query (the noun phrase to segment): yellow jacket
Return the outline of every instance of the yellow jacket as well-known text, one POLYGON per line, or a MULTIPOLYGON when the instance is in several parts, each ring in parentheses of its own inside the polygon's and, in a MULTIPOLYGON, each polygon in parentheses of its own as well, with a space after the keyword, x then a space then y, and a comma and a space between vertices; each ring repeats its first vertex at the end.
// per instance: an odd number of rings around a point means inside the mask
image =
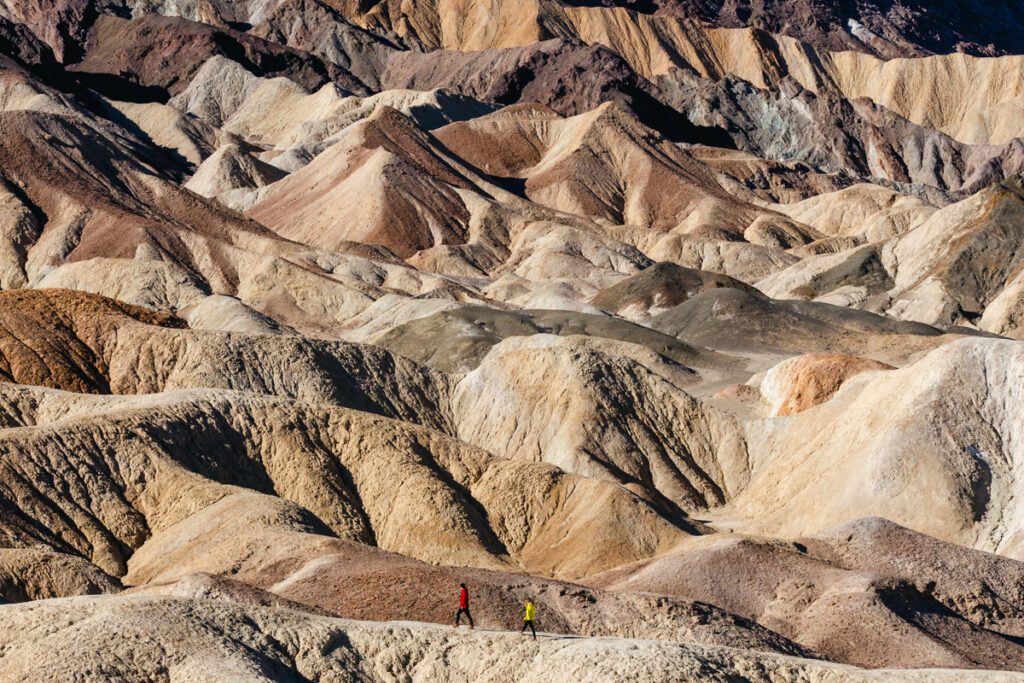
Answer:
POLYGON ((531 602, 527 602, 525 608, 525 614, 524 621, 533 621, 535 617, 535 605, 531 602))

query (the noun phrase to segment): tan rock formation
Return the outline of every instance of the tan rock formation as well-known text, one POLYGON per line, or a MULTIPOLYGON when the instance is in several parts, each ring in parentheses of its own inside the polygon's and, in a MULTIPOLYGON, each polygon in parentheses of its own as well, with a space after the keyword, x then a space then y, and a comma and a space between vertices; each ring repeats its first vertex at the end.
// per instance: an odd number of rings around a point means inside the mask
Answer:
POLYGON ((631 358, 599 352, 575 341, 540 335, 523 340, 511 339, 494 346, 481 365, 462 380, 453 393, 452 403, 458 437, 503 457, 531 462, 546 462, 573 472, 617 482, 664 506, 663 498, 688 512, 723 503, 745 484, 746 448, 733 421, 691 398, 668 378, 651 372, 631 358))
POLYGON ((863 372, 891 370, 892 366, 877 361, 838 354, 807 354, 783 362, 769 370, 762 379, 759 390, 769 416, 786 416, 804 411, 829 400, 848 379, 863 372))

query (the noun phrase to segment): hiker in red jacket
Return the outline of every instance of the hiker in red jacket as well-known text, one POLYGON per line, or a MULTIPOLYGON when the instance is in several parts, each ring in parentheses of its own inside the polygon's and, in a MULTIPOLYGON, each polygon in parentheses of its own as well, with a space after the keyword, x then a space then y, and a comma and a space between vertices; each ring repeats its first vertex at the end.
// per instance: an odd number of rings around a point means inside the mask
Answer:
POLYGON ((455 624, 457 628, 460 624, 461 615, 465 614, 468 620, 470 629, 474 629, 474 624, 469 607, 469 597, 468 590, 465 583, 460 583, 459 606, 455 616, 455 624))

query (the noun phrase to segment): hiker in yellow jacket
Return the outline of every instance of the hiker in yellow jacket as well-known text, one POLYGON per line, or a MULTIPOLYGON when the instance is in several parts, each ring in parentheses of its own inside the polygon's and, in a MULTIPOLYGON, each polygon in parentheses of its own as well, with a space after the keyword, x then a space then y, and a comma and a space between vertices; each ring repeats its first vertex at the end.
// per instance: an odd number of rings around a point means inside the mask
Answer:
POLYGON ((533 638, 536 641, 536 630, 534 625, 536 609, 532 601, 528 597, 525 607, 524 624, 521 633, 525 633, 528 626, 532 632, 533 638))

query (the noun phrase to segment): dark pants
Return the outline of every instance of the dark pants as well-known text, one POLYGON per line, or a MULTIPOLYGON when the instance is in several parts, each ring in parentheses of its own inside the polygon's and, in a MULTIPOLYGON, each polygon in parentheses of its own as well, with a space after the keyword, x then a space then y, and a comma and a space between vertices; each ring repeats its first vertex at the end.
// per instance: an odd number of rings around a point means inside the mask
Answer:
POLYGON ((524 620, 524 624, 521 633, 525 632, 528 626, 532 632, 534 640, 536 637, 536 630, 534 626, 534 620, 524 620))
POLYGON ((460 623, 460 619, 463 614, 467 617, 470 627, 474 627, 473 619, 470 613, 469 608, 459 608, 456 613, 455 618, 455 623, 457 627, 460 623))

